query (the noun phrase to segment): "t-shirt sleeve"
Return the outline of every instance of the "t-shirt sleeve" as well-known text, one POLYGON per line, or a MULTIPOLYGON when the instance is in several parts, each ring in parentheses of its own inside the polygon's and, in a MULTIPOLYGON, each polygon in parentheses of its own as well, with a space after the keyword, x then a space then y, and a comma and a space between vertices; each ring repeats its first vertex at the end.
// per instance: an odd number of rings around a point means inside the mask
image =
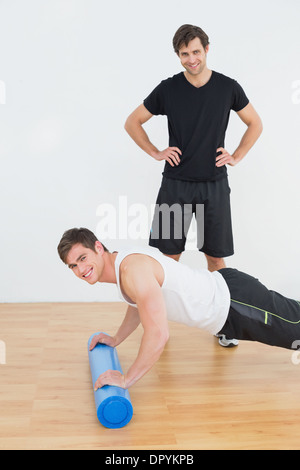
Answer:
POLYGON ((164 88, 163 83, 160 83, 147 97, 144 101, 144 105, 149 112, 154 115, 165 115, 165 105, 164 88))
POLYGON ((249 102, 249 100, 240 84, 236 81, 234 81, 233 90, 232 105, 232 109, 237 112, 243 109, 249 102))

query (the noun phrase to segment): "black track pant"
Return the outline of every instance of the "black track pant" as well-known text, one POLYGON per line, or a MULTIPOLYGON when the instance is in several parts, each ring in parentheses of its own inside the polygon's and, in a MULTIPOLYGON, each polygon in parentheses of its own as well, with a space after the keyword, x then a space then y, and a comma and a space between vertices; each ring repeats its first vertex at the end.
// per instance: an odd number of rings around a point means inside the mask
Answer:
POLYGON ((300 345, 300 302, 287 298, 276 292, 269 290, 255 278, 239 271, 235 269, 226 268, 219 271, 224 278, 229 288, 231 297, 231 305, 228 317, 220 333, 225 335, 229 338, 233 338, 244 340, 256 341, 270 345, 290 349, 297 349, 300 345))

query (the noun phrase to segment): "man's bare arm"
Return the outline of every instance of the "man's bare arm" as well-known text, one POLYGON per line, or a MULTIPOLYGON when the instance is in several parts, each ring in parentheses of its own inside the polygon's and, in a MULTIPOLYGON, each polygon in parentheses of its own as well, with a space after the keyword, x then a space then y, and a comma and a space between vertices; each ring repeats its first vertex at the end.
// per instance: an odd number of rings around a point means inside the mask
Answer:
POLYGON ((144 374, 148 372, 159 358, 164 349, 166 343, 169 337, 169 332, 166 309, 161 288, 157 281, 149 278, 147 291, 138 293, 136 300, 140 314, 141 322, 144 330, 140 346, 137 357, 125 376, 125 380, 126 388, 130 387, 140 379, 144 374))
POLYGON ((117 371, 107 371, 100 375, 94 387, 99 388, 105 385, 115 385, 124 388, 128 388, 138 381, 141 377, 147 373, 159 358, 169 337, 167 314, 161 287, 152 270, 151 263, 143 263, 140 259, 137 263, 133 262, 130 266, 129 273, 123 274, 122 288, 131 299, 137 304, 140 320, 144 330, 136 359, 125 375, 117 371))
POLYGON ((166 160, 171 166, 178 165, 180 161, 181 150, 176 147, 169 147, 163 151, 159 151, 153 144, 150 140, 146 132, 143 127, 143 124, 147 122, 153 116, 146 108, 142 103, 140 106, 133 111, 127 119, 125 125, 125 129, 130 136, 138 146, 150 156, 158 161, 166 160))
POLYGON ((261 134, 263 129, 262 122, 258 114, 250 102, 247 106, 237 113, 241 120, 247 125, 247 129, 242 138, 239 145, 235 151, 232 155, 226 150, 222 147, 217 149, 217 151, 222 153, 217 157, 216 162, 217 168, 226 164, 233 166, 240 162, 246 155, 253 146, 261 134))
POLYGON ((116 347, 121 343, 137 328, 140 323, 140 319, 139 314, 137 308, 133 307, 134 306, 129 305, 127 309, 126 314, 123 321, 115 335, 113 337, 102 333, 94 336, 90 344, 90 350, 92 350, 98 343, 105 344, 112 347, 116 347))

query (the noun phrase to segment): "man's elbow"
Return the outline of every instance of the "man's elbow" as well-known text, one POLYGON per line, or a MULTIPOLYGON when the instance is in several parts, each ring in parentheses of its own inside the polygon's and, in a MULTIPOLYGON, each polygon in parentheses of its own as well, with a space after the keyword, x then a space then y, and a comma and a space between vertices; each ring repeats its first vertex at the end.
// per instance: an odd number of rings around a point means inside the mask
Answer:
POLYGON ((163 351, 169 339, 169 330, 167 326, 165 327, 161 328, 153 328, 149 330, 145 330, 144 334, 148 337, 148 339, 151 343, 153 348, 153 352, 154 352, 159 356, 163 351))
POLYGON ((137 117, 132 114, 126 120, 124 126, 125 131, 131 136, 136 135, 136 133, 142 125, 142 124, 137 117))
POLYGON ((255 130, 258 138, 260 136, 263 130, 263 125, 262 120, 258 113, 256 112, 254 112, 254 114, 249 121, 248 126, 251 126, 255 130))
POLYGON ((257 124, 256 122, 258 136, 260 136, 262 134, 263 130, 263 124, 261 119, 258 115, 257 124))
POLYGON ((129 135, 130 133, 130 132, 132 120, 131 116, 129 116, 126 120, 124 126, 124 128, 129 135))

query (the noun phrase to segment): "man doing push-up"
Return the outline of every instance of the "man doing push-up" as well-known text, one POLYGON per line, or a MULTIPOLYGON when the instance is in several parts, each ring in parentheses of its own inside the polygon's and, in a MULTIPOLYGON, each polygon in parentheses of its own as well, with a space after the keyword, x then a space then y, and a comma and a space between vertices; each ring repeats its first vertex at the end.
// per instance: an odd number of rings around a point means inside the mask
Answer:
POLYGON ((92 285, 103 282, 116 284, 120 297, 129 305, 123 321, 115 335, 111 337, 102 333, 93 338, 90 349, 94 348, 98 342, 115 347, 125 340, 141 323, 143 330, 140 346, 135 361, 124 375, 117 371, 108 370, 99 376, 94 387, 99 388, 105 385, 113 385, 128 389, 147 373, 159 358, 169 338, 168 320, 174 321, 203 329, 214 335, 222 334, 242 340, 256 341, 273 346, 293 349, 293 343, 300 339, 300 303, 271 290, 262 285, 256 278, 232 268, 225 268, 212 272, 204 268, 193 269, 164 255, 157 249, 149 246, 129 249, 119 252, 109 252, 90 230, 83 228, 74 228, 65 232, 58 246, 59 256, 79 278, 92 285))

